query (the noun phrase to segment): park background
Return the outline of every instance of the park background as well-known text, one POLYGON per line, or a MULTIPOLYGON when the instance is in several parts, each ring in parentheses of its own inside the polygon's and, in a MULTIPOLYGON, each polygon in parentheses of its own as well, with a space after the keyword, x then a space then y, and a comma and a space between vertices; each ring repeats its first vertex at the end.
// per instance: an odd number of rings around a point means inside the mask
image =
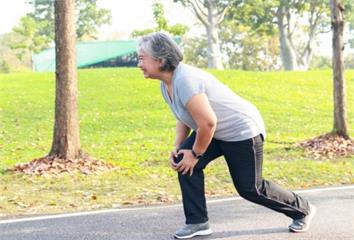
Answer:
MULTIPOLYGON (((78 70, 79 87, 78 91, 81 146, 91 156, 108 164, 92 168, 83 164, 78 171, 63 163, 57 162, 57 166, 49 171, 25 171, 22 164, 12 170, 16 164, 25 163, 48 154, 52 142, 55 106, 55 74, 51 72, 40 73, 32 72, 31 56, 54 45, 54 30, 46 27, 49 21, 39 14, 35 16, 31 15, 35 1, 16 1, 2 3, 0 41, 0 157, 0 217, 124 207, 135 205, 165 204, 180 201, 179 189, 176 173, 169 169, 168 158, 174 139, 174 119, 160 96, 158 82, 144 79, 140 71, 134 67, 94 68, 78 70), (49 34, 42 33, 49 29, 49 34)), ((275 17, 267 14, 267 9, 278 9, 280 1, 259 1, 221 1, 220 9, 235 3, 238 7, 230 7, 218 31, 220 42, 220 61, 210 59, 205 28, 195 15, 192 7, 183 1, 103 1, 81 0, 81 16, 90 8, 98 12, 103 9, 102 14, 86 14, 94 21, 84 21, 86 27, 80 36, 79 42, 132 40, 150 31, 166 31, 180 39, 186 62, 207 69, 238 94, 254 103, 263 115, 268 133, 265 149, 264 176, 290 189, 295 189, 353 183, 353 140, 327 136, 333 129, 332 35, 330 26, 329 3, 325 1, 310 1, 301 5, 301 1, 282 1, 292 17, 289 26, 294 26, 291 41, 296 44, 293 51, 304 51, 310 31, 308 19, 315 5, 320 24, 316 27, 316 36, 311 44, 311 56, 306 64, 296 66, 289 64, 285 67, 281 56, 279 30, 273 22, 275 17)), ((354 105, 354 91, 353 16, 348 14, 344 38, 345 75, 347 102, 348 135, 353 137, 354 105)), ((211 164, 206 172, 206 193, 208 197, 230 196, 235 194, 225 163, 220 159, 211 164)), ((348 13, 352 13, 352 1, 344 1, 348 13)), ((302 62, 295 57, 293 62, 302 62)))

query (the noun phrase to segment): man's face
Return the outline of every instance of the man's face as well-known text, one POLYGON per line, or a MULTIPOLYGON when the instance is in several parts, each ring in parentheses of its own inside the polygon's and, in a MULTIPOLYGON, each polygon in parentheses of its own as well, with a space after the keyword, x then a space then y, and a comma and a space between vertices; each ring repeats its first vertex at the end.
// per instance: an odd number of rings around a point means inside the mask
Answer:
POLYGON ((141 49, 139 49, 138 54, 138 65, 137 65, 143 72, 145 78, 157 78, 159 74, 160 73, 161 73, 160 69, 161 65, 161 60, 154 58, 150 55, 141 49))

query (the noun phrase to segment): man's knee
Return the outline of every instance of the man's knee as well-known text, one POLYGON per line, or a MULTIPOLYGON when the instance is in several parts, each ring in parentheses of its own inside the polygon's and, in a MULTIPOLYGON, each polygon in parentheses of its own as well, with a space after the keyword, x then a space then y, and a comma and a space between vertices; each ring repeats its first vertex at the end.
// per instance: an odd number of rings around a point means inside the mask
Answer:
POLYGON ((257 186, 246 186, 248 187, 242 186, 237 186, 236 188, 240 196, 248 200, 253 200, 259 198, 261 195, 259 191, 256 187, 257 186))

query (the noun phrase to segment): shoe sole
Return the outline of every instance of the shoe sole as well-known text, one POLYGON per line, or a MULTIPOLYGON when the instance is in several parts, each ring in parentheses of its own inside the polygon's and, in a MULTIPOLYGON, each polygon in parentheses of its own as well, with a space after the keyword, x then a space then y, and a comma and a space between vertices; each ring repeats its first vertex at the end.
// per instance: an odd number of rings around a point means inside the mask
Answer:
POLYGON ((184 236, 182 236, 174 235, 175 238, 180 239, 186 239, 191 238, 197 236, 204 236, 212 234, 212 230, 211 229, 207 229, 207 230, 198 231, 190 235, 184 236))
POLYGON ((313 211, 312 211, 310 216, 309 214, 309 220, 306 228, 302 229, 303 230, 294 229, 290 227, 289 228, 290 231, 295 233, 299 233, 308 231, 310 227, 312 220, 315 215, 317 210, 315 206, 313 205, 312 204, 313 211))

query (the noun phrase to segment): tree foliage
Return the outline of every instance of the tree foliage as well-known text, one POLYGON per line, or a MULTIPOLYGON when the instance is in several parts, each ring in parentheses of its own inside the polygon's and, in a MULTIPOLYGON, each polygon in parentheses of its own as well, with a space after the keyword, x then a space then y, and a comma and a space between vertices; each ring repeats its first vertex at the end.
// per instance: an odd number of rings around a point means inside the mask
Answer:
POLYGON ((38 31, 39 27, 42 23, 36 24, 33 18, 27 16, 23 16, 20 20, 19 26, 13 28, 13 32, 19 37, 17 39, 8 43, 8 45, 15 53, 18 59, 22 61, 25 55, 28 51, 37 53, 41 50, 46 41, 46 36, 40 35, 38 31))
POLYGON ((226 56, 224 62, 226 68, 247 70, 260 71, 279 70, 281 66, 279 62, 279 43, 277 37, 274 35, 268 35, 257 33, 258 32, 250 33, 251 29, 247 26, 236 24, 232 21, 226 21, 222 24, 220 37, 222 51, 226 56))
MULTIPOLYGON (((21 18, 19 25, 12 30, 20 35, 19 40, 11 44, 11 48, 16 50, 22 54, 24 51, 38 52, 50 46, 50 45, 54 40, 54 0, 33 0, 28 2, 34 6, 34 11, 21 18)), ((78 40, 89 39, 96 39, 97 29, 102 25, 111 23, 111 14, 110 10, 97 7, 97 0, 75 0, 77 8, 76 9, 76 31, 78 40)))
POLYGON ((182 43, 183 50, 184 54, 184 58, 183 61, 194 66, 202 68, 206 68, 208 67, 208 63, 207 42, 207 37, 204 35, 202 35, 198 37, 191 37, 183 38, 182 43))
MULTIPOLYGON (((92 38, 96 38, 97 30, 102 25, 111 23, 111 11, 107 9, 99 8, 97 6, 97 0, 76 0, 76 27, 77 39, 81 40, 85 37, 92 38)), ((54 0, 33 0, 34 8, 34 12, 27 15, 34 19, 36 23, 42 23, 41 27, 39 27, 39 34, 47 36, 49 41, 53 41, 54 37, 54 0)))
POLYGON ((154 19, 157 25, 155 28, 151 28, 140 30, 134 30, 131 35, 131 36, 135 38, 136 37, 145 35, 154 32, 165 31, 175 36, 183 36, 189 29, 188 27, 182 24, 169 25, 167 20, 165 16, 164 7, 162 3, 160 1, 156 0, 152 5, 152 7, 154 19))
POLYGON ((78 16, 76 25, 77 29, 77 39, 82 40, 86 37, 90 39, 97 39, 97 32, 98 28, 106 24, 111 24, 111 11, 107 9, 97 7, 97 0, 77 0, 77 16, 78 16))
POLYGON ((6 60, 2 60, 0 63, 0 73, 9 73, 11 70, 10 66, 6 60))
MULTIPOLYGON (((289 48, 293 53, 293 59, 300 69, 305 69, 319 65, 326 67, 326 62, 318 62, 319 58, 315 58, 316 63, 310 65, 314 54, 314 48, 318 41, 318 34, 330 32, 331 23, 330 18, 330 11, 328 0, 312 0, 308 1, 302 0, 236 0, 233 1, 222 1, 221 4, 231 4, 223 22, 220 26, 219 31, 220 44, 223 55, 223 61, 226 68, 232 68, 252 70, 276 70, 280 68, 280 53, 284 54, 284 49, 289 48), (287 46, 280 42, 281 39, 286 40, 287 46), (279 15, 281 13, 283 23, 279 24, 280 19, 279 15), (283 38, 280 37, 280 31, 283 31, 283 38)), ((354 20, 353 1, 345 0, 345 15, 346 23, 350 31, 347 42, 346 47, 354 47, 354 20)), ((199 45, 199 47, 207 48, 204 41, 200 40, 195 42, 186 42, 185 45, 199 45)), ((174 1, 183 2, 187 7, 193 0, 176 0, 174 1)), ((200 59, 196 56, 188 59, 194 61, 199 64, 200 59)), ((195 53, 201 52, 190 47, 185 49, 190 49, 195 53)), ((199 0, 198 2, 205 4, 208 2, 199 0)), ((188 6, 192 9, 191 5, 188 6)))
POLYGON ((249 26, 254 32, 271 35, 277 32, 279 39, 280 54, 283 63, 283 67, 287 70, 302 69, 307 69, 310 61, 313 55, 313 50, 318 34, 323 31, 325 26, 329 32, 329 22, 328 18, 329 10, 327 0, 312 0, 308 1, 304 0, 235 0, 234 7, 230 18, 234 19, 241 24, 249 26))

